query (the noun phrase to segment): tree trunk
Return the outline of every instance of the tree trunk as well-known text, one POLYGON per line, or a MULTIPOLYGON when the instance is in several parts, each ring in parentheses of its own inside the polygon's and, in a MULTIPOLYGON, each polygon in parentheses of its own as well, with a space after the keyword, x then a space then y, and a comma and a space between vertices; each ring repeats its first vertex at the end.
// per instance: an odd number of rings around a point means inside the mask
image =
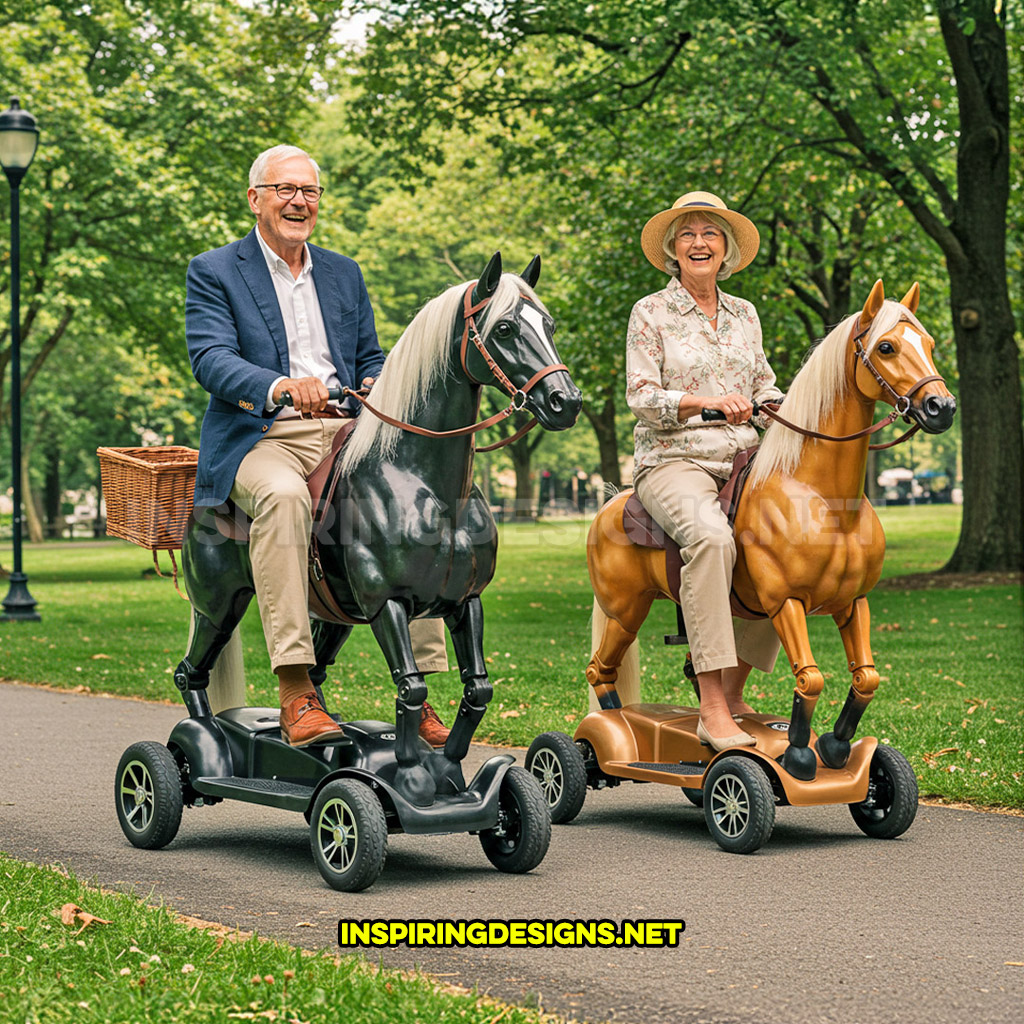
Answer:
POLYGON ((1016 341, 1005 259, 1005 236, 1009 191, 1009 90, 1006 34, 993 11, 984 12, 971 36, 964 36, 957 4, 940 7, 940 23, 957 79, 961 134, 957 165, 958 197, 949 229, 960 245, 945 247, 950 280, 950 298, 958 365, 963 447, 964 507, 960 541, 946 568, 951 571, 1005 570, 1024 568, 1024 541, 1020 511, 1022 506, 1021 468, 1024 463, 1024 435, 1021 428, 1020 354, 1016 341))
POLYGON ((29 471, 31 447, 23 447, 22 464, 22 500, 24 516, 24 524, 27 534, 26 539, 33 543, 41 543, 44 538, 43 527, 36 500, 31 484, 29 471))
POLYGON ((513 521, 534 521, 534 508, 533 483, 531 471, 532 447, 525 437, 508 447, 516 476, 516 495, 514 503, 513 521))
POLYGON ((950 268, 951 298, 959 374, 958 415, 962 415, 963 477, 964 507, 960 538, 946 571, 1010 570, 1024 568, 1024 541, 1020 511, 1022 506, 1021 468, 1024 463, 1024 441, 1021 430, 1021 397, 1018 353, 1004 275, 989 274, 984 263, 973 264, 969 259, 966 268, 950 268))
MULTIPOLYGON (((589 403, 584 404, 583 410, 595 433, 599 445, 600 473, 606 485, 611 485, 617 490, 621 489, 621 471, 616 433, 615 404, 613 395, 609 394, 597 410, 589 403)), ((601 496, 603 501, 606 496, 601 496)))
POLYGON ((60 472, 61 458, 59 444, 54 441, 46 452, 46 473, 43 502, 46 534, 52 538, 60 538, 63 525, 61 512, 62 506, 61 476, 60 472))

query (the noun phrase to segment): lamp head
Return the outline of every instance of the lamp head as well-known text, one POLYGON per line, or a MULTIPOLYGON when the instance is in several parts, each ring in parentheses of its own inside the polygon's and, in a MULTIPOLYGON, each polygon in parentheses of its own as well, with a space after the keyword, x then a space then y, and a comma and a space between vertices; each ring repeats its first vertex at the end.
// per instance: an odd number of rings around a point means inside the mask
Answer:
POLYGON ((36 120, 32 115, 21 109, 18 98, 12 98, 10 108, 0 113, 0 163, 12 185, 17 184, 24 175, 33 159, 37 148, 39 133, 36 120))

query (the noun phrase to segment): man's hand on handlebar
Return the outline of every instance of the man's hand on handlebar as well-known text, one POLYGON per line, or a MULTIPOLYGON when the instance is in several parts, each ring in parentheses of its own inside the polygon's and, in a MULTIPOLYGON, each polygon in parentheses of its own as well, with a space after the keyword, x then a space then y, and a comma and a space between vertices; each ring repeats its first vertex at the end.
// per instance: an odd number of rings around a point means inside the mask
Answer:
POLYGON ((290 404, 298 411, 304 413, 322 411, 327 405, 330 397, 327 387, 317 377, 306 377, 295 379, 285 379, 279 382, 274 391, 273 400, 280 405, 290 404), (286 393, 290 396, 291 402, 283 401, 282 396, 286 393))

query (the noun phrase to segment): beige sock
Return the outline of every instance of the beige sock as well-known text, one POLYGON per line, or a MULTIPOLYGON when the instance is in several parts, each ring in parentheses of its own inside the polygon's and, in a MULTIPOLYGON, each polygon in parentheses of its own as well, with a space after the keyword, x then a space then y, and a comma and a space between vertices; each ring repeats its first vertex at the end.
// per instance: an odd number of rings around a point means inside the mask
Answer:
POLYGON ((315 692, 309 677, 307 668, 303 665, 292 665, 290 666, 280 666, 277 672, 279 683, 279 694, 280 706, 284 708, 297 699, 311 692, 315 692))

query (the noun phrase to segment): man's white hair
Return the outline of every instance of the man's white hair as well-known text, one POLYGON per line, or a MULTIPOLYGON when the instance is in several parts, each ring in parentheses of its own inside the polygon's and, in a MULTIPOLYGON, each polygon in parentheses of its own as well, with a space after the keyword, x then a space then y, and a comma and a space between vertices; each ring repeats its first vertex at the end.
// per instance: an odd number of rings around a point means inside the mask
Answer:
POLYGON ((257 156, 251 166, 249 174, 249 187, 268 183, 264 181, 268 165, 273 161, 279 158, 283 159, 294 156, 302 156, 309 160, 316 174, 318 185, 320 178, 320 170, 318 165, 309 153, 296 146, 283 144, 266 149, 257 156))

